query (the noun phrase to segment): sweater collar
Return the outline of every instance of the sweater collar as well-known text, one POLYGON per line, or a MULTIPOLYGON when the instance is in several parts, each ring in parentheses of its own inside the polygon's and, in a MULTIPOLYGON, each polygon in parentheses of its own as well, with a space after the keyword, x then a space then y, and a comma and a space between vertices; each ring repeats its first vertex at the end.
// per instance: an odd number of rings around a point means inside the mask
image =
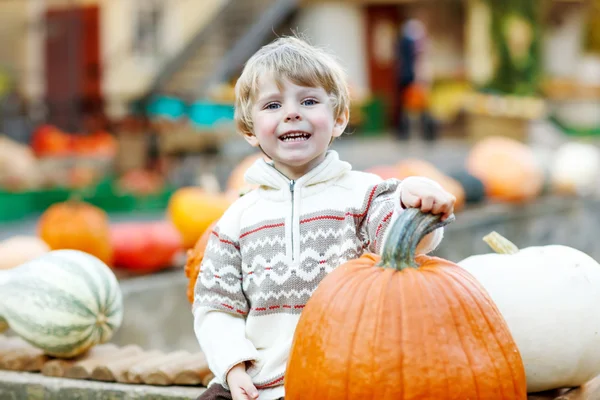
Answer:
MULTIPOLYGON (((325 158, 322 162, 296 181, 295 186, 309 186, 329 181, 337 178, 352 169, 350 164, 340 160, 337 151, 329 150, 326 154, 325 158)), ((272 163, 260 158, 247 171, 245 175, 246 182, 268 188, 277 190, 284 189, 289 190, 290 180, 273 166, 272 163)))

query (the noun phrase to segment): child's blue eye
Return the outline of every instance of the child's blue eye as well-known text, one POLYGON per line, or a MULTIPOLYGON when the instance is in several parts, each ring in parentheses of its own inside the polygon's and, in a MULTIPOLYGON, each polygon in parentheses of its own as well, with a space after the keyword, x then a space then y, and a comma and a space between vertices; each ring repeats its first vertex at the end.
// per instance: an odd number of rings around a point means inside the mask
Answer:
POLYGON ((265 109, 276 109, 280 107, 281 106, 277 103, 270 103, 265 106, 265 109))
POLYGON ((303 105, 309 106, 316 105, 317 103, 317 101, 313 99, 307 99, 302 102, 303 105))

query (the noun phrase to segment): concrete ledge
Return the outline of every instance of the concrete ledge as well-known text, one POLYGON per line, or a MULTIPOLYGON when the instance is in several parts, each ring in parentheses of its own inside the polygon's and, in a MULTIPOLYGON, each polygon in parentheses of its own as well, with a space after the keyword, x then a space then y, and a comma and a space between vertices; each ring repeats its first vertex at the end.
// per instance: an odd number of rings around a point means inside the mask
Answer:
POLYGON ((206 388, 190 388, 178 386, 163 387, 144 385, 133 385, 47 377, 40 374, 4 371, 0 371, 0 400, 133 400, 147 399, 156 400, 187 400, 196 399, 206 388))

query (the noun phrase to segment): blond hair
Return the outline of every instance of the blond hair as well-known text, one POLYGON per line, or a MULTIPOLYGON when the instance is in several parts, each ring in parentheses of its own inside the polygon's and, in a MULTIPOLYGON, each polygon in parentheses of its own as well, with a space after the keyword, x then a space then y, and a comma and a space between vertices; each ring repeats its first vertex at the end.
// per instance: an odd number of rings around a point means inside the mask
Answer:
POLYGON ((252 108, 256 99, 258 83, 261 74, 272 73, 280 87, 282 79, 287 79, 298 85, 310 87, 322 87, 328 94, 332 102, 334 118, 338 118, 349 108, 350 98, 345 71, 332 55, 321 49, 313 46, 303 39, 296 37, 281 37, 257 51, 247 62, 242 73, 235 86, 235 120, 238 130, 244 134, 253 134, 252 108))

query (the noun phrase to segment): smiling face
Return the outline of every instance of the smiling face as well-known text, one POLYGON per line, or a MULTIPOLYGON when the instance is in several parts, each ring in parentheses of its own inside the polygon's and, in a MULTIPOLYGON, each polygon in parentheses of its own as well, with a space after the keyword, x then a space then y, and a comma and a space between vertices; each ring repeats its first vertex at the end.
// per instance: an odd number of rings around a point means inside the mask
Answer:
POLYGON ((341 135, 346 127, 348 119, 348 109, 343 110, 339 117, 335 118, 332 100, 326 91, 320 87, 307 87, 298 85, 287 79, 276 80, 272 74, 259 77, 256 96, 252 109, 253 133, 245 135, 247 141, 253 146, 261 148, 273 162, 275 167, 290 179, 299 178, 322 161, 332 139, 341 135))

